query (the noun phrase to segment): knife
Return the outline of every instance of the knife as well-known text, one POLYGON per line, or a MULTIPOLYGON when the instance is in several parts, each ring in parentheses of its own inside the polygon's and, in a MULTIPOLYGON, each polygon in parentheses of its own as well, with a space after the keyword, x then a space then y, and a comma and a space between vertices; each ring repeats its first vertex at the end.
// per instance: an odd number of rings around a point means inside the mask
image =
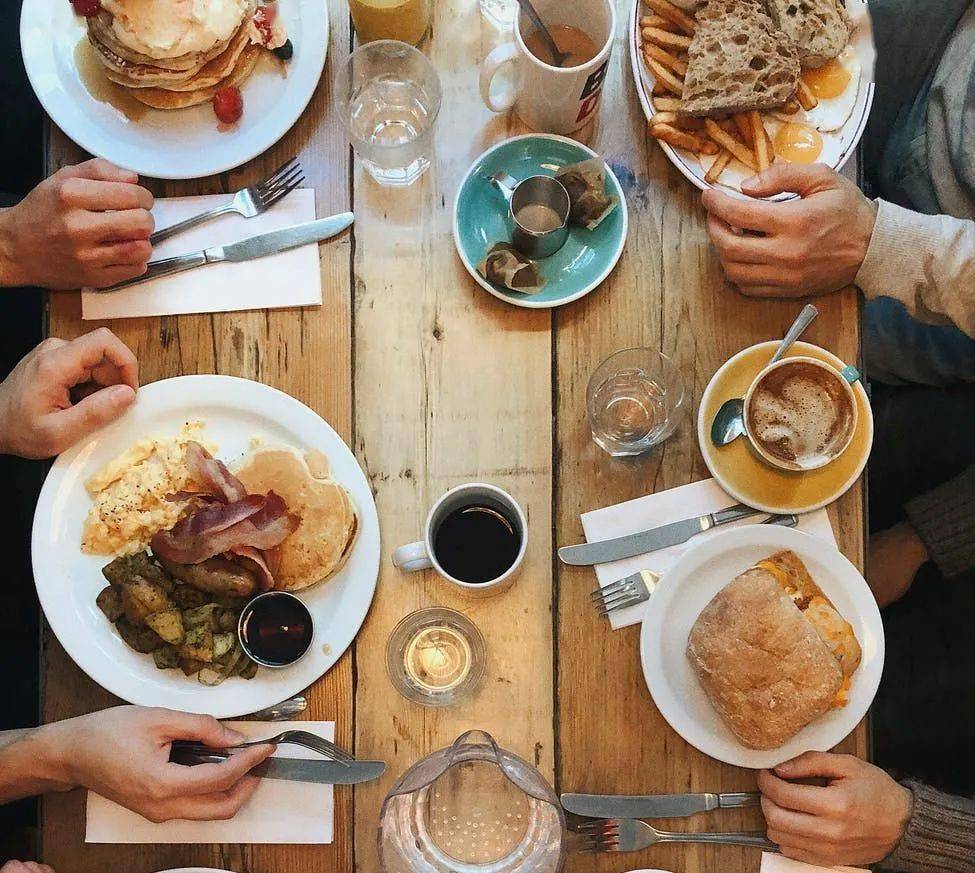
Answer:
MULTIPOLYGON (((365 761, 339 762, 331 760, 318 760, 283 758, 270 758, 250 771, 260 777, 269 779, 326 784, 355 784, 375 780, 385 772, 386 764, 381 761, 365 761)), ((227 755, 215 754, 200 754, 174 748, 171 754, 171 762, 191 766, 208 763, 219 763, 226 760, 227 755)))
POLYGON ((100 290, 104 292, 110 292, 133 286, 147 281, 209 264, 223 262, 242 262, 267 256, 331 238, 350 226, 354 220, 354 213, 348 212, 303 224, 258 235, 227 245, 210 248, 202 251, 150 262, 146 272, 140 276, 100 290))
POLYGON ((562 794, 561 799, 564 810, 578 815, 596 818, 671 818, 684 817, 713 810, 756 806, 760 801, 760 793, 728 793, 724 794, 701 793, 695 794, 628 796, 573 794, 562 794))
POLYGON ((685 542, 697 534, 723 525, 761 514, 759 510, 740 504, 703 516, 671 523, 648 531, 636 533, 613 539, 559 548, 559 556, 564 563, 577 566, 591 566, 640 555, 685 542))

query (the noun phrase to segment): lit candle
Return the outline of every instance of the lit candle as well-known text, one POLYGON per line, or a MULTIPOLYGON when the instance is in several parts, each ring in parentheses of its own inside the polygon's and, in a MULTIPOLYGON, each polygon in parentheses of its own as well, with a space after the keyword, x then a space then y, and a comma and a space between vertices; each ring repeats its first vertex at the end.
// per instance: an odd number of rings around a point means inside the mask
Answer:
POLYGON ((407 676, 421 688, 431 692, 443 692, 456 688, 464 682, 470 673, 472 662, 472 652, 470 642, 457 628, 447 626, 422 628, 408 641, 404 656, 404 668, 407 676))

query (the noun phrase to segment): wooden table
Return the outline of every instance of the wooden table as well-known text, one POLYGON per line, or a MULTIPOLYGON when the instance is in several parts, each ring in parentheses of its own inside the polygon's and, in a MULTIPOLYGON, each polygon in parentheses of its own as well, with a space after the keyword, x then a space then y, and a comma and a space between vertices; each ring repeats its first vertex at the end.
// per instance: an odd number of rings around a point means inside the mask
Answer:
MULTIPOLYGON (((281 388, 318 411, 352 446, 372 485, 382 524, 384 560, 373 608, 351 651, 310 691, 309 717, 336 720, 338 739, 361 755, 390 762, 383 781, 337 792, 335 843, 324 847, 216 846, 85 846, 83 792, 46 798, 42 858, 61 873, 148 872, 186 865, 216 866, 244 873, 371 873, 378 870, 375 839, 379 807, 392 782, 413 762, 474 726, 490 731, 503 745, 537 764, 561 791, 640 793, 752 788, 752 774, 707 759, 676 736, 655 711, 637 661, 638 628, 612 633, 589 606, 592 570, 567 568, 553 558, 555 546, 581 540, 580 512, 706 478, 690 415, 664 447, 639 460, 611 461, 590 440, 584 413, 586 380, 598 363, 616 349, 639 345, 659 348, 678 360, 695 407, 710 377, 722 362, 745 345, 783 335, 799 304, 744 300, 725 282, 707 236, 698 194, 648 138, 633 83, 623 34, 631 0, 619 0, 620 26, 600 121, 587 138, 609 161, 626 189, 631 231, 620 265, 597 292, 560 310, 526 310, 486 295, 464 272, 451 239, 452 205, 462 174, 483 149, 522 130, 513 118, 492 116, 478 98, 477 65, 498 37, 479 17, 476 0, 437 0, 433 37, 426 47, 445 85, 435 167, 409 190, 378 188, 352 158, 331 98, 330 85, 349 51, 351 36, 345 0, 328 0, 333 22, 327 67, 313 102, 293 130, 267 154, 232 173, 191 183, 152 183, 157 195, 233 192, 297 152, 316 191, 319 216, 354 208, 354 232, 320 248, 325 305, 312 309, 124 320, 110 325, 139 355, 144 383, 181 374, 217 373, 248 377, 281 388), (528 510, 530 537, 527 565, 516 587, 487 602, 461 600, 431 574, 404 577, 387 560, 393 547, 415 539, 431 501, 451 486, 470 480, 490 481, 512 492, 528 510), (491 663, 474 701, 435 712, 409 703, 393 692, 384 673, 384 645, 394 624, 412 609, 442 604, 464 610, 484 631, 491 663)), ((648 865, 675 871, 757 872, 758 852, 737 848, 665 847, 639 856, 570 856, 567 871, 622 871, 648 865)), ((43 651, 43 717, 56 720, 117 703, 71 663, 48 629, 43 651)), ((853 290, 824 300, 808 337, 850 361, 858 356, 858 304, 853 290)), ((863 558, 863 493, 858 485, 830 510, 843 553, 860 566, 863 558)), ((50 333, 69 338, 95 326, 81 321, 78 295, 50 297, 50 333)), ((754 813, 729 812, 674 824, 699 829, 758 824, 754 813)), ((51 130, 51 169, 84 157, 62 134, 51 130)), ((842 747, 865 755, 867 733, 862 726, 842 747)))

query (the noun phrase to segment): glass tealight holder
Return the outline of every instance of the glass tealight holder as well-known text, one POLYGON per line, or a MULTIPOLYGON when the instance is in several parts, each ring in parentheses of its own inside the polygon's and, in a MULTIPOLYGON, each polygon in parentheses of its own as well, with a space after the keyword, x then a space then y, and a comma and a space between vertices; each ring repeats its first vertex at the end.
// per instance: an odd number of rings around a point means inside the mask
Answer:
POLYGON ((474 624, 461 613, 447 608, 435 607, 417 611, 403 618, 393 630, 387 645, 386 662, 389 679, 398 692, 412 702, 433 707, 448 706, 466 698, 474 691, 483 676, 485 667, 485 649, 483 637, 474 624))

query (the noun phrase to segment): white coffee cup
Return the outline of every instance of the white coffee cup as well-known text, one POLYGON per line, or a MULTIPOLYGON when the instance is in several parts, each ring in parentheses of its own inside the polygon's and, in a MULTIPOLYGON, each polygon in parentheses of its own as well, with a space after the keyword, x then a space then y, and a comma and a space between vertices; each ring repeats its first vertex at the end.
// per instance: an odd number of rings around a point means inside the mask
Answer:
POLYGON ((842 455, 852 442, 858 423, 858 402, 851 386, 862 377, 854 366, 846 366, 839 370, 830 364, 816 358, 801 356, 785 358, 764 368, 754 379, 745 395, 743 411, 745 430, 750 445, 763 461, 782 470, 801 472, 822 468, 842 455), (826 452, 802 463, 787 460, 771 453, 756 436, 754 423, 752 419, 752 400, 756 391, 774 371, 798 364, 805 365, 819 370, 836 385, 846 402, 849 414, 842 438, 826 452))
POLYGON ((590 37, 601 49, 593 59, 581 66, 561 68, 547 64, 532 54, 525 44, 524 36, 535 29, 522 11, 518 16, 514 28, 514 41, 496 47, 483 62, 480 77, 481 96, 490 110, 501 113, 513 108, 524 123, 537 131, 560 134, 569 134, 583 127, 593 119, 599 106, 616 30, 615 4, 610 0, 536 0, 535 6, 547 26, 569 25, 578 28, 590 37), (515 83, 505 88, 498 94, 491 94, 491 86, 499 70, 510 63, 516 71, 515 83))
POLYGON ((526 515, 518 503, 506 492, 496 486, 480 483, 471 483, 456 487, 445 493, 434 505, 427 517, 423 539, 396 549, 392 557, 393 564, 403 571, 414 572, 432 568, 446 581, 460 589, 469 596, 482 597, 498 594, 511 586, 525 558, 528 533, 526 515), (456 509, 473 505, 491 507, 500 512, 515 526, 520 537, 520 548, 514 561, 506 572, 494 579, 481 583, 469 583, 450 575, 439 562, 435 553, 434 540, 441 522, 456 509))

